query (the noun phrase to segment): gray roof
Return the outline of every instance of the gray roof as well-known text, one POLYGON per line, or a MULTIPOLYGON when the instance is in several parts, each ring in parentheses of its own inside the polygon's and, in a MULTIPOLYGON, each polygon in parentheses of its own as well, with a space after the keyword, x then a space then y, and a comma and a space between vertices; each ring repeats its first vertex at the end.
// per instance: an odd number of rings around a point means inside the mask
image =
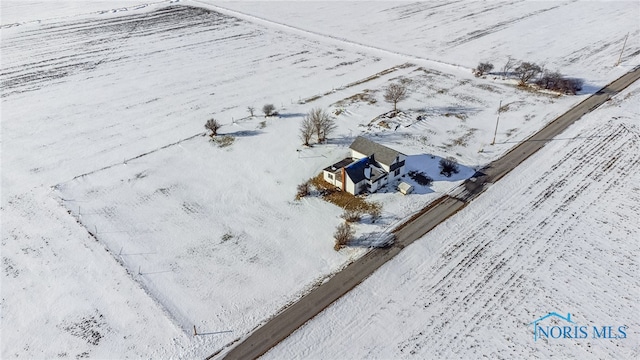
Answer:
POLYGON ((405 155, 397 151, 372 141, 360 136, 358 136, 351 145, 350 149, 354 150, 367 156, 374 156, 375 161, 390 166, 396 159, 400 155, 405 155))

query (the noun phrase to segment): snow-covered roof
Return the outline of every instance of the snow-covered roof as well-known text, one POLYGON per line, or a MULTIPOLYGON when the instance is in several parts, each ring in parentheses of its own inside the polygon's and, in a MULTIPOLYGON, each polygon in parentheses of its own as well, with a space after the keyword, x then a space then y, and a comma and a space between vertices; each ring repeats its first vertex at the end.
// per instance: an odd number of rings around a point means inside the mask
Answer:
POLYGON ((407 192, 410 191, 413 187, 413 186, 405 182, 401 182, 398 186, 398 189, 403 192, 407 192))

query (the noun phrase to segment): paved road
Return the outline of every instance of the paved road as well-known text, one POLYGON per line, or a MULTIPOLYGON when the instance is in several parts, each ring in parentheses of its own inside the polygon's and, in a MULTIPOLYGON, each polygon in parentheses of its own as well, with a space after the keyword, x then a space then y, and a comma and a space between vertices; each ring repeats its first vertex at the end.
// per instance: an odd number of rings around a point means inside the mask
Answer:
POLYGON ((636 67, 630 72, 621 77, 594 94, 565 113, 526 140, 521 143, 499 159, 490 164, 486 169, 485 173, 488 175, 489 182, 495 182, 501 178, 546 144, 550 140, 557 136, 577 120, 598 107, 614 95, 621 91, 640 78, 640 67, 636 67))
POLYGON ((505 175, 541 148, 548 141, 559 134, 579 118, 601 105, 612 96, 640 78, 640 66, 607 86, 562 115, 537 133, 521 143, 499 159, 493 162, 481 171, 484 175, 479 174, 475 181, 467 180, 457 193, 443 196, 427 207, 419 214, 394 231, 396 238, 394 245, 388 248, 372 250, 280 313, 260 327, 226 354, 225 359, 253 359, 262 355, 328 306, 356 286, 406 247, 464 207, 484 190, 484 183, 494 183, 505 175))

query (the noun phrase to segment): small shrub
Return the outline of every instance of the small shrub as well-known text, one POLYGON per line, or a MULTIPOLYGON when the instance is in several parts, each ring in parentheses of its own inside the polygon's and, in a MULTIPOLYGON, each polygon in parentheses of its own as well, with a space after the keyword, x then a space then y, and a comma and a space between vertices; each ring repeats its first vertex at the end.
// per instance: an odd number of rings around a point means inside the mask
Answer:
POLYGON ((309 195, 310 193, 311 187, 309 182, 308 181, 306 182, 301 184, 297 186, 296 200, 300 200, 300 199, 309 195))
POLYGON ((227 135, 223 135, 225 136, 210 139, 219 146, 217 147, 223 148, 232 145, 235 139, 233 136, 227 135))
POLYGON ((480 62, 476 69, 475 75, 479 77, 479 76, 483 76, 485 74, 490 72, 494 68, 493 64, 489 63, 486 63, 480 62))
POLYGON ((559 83, 562 79, 562 75, 558 72, 545 72, 536 82, 537 85, 544 89, 556 89, 559 84, 559 83))
POLYGON ((449 177, 453 174, 459 172, 458 164, 456 163, 455 159, 451 158, 444 158, 439 161, 439 166, 441 170, 439 174, 449 177))
POLYGON ((465 147, 468 145, 467 140, 465 136, 463 136, 453 140, 452 143, 453 146, 458 146, 465 147))
POLYGON ((341 223, 336 229, 334 236, 335 241, 334 250, 338 251, 349 243, 353 238, 355 232, 348 223, 341 223))
POLYGON ((408 174, 411 178, 419 184, 423 186, 430 186, 433 180, 433 179, 422 172, 414 171, 410 171, 408 174))
POLYGON ((262 109, 262 110, 265 115, 265 117, 273 116, 275 111, 275 106, 272 104, 265 104, 262 109))
POLYGON ((234 235, 228 232, 224 234, 223 234, 221 238, 221 242, 223 242, 223 243, 232 239, 233 239, 234 235))
POLYGON ((204 127, 212 132, 210 135, 212 137, 217 136, 218 129, 219 130, 222 126, 223 125, 216 120, 217 119, 212 118, 205 123, 204 127))
POLYGON ((574 95, 578 92, 581 91, 584 83, 582 79, 570 78, 566 78, 568 79, 564 79, 562 89, 565 93, 574 95))
POLYGON ((348 223, 352 223, 357 222, 361 220, 362 214, 360 211, 356 210, 345 210, 345 212, 340 216, 348 223))
POLYGON ((391 129, 391 127, 388 122, 387 122, 383 120, 379 122, 378 125, 379 126, 387 129, 391 129))
POLYGON ((264 129, 265 128, 267 124, 266 121, 261 121, 259 124, 259 128, 262 129, 264 129))

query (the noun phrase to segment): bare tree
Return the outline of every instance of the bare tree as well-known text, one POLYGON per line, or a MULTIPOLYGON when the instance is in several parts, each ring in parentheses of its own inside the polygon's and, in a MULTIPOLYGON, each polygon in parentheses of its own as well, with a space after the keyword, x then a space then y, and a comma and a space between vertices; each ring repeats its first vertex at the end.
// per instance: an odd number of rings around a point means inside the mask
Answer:
POLYGON ((533 63, 523 62, 513 70, 520 81, 521 86, 525 85, 529 80, 537 75, 541 72, 541 67, 533 63))
POLYGON ((300 133, 300 137, 303 142, 303 145, 307 146, 311 145, 309 143, 315 131, 314 123, 313 122, 309 116, 305 116, 301 124, 300 133))
POLYGON ((563 78, 559 72, 552 72, 546 71, 540 78, 540 79, 536 81, 536 84, 545 89, 550 89, 554 90, 558 88, 559 85, 563 78))
POLYGON ((361 211, 357 210, 345 210, 341 217, 342 218, 348 223, 352 223, 357 222, 361 220, 362 215, 361 211))
POLYGON ((352 240, 355 232, 348 223, 341 223, 336 229, 334 236, 335 242, 334 249, 337 251, 341 249, 342 247, 346 246, 348 242, 352 240))
POLYGON ((443 158, 439 161, 439 165, 440 169, 441 169, 440 174, 447 176, 445 177, 450 177, 453 173, 457 173, 459 172, 459 168, 457 163, 456 163, 455 159, 450 157, 451 158, 443 158))
POLYGON ((574 95, 582 89, 584 82, 582 79, 570 78, 566 78, 568 79, 563 79, 563 84, 562 89, 565 93, 574 95))
POLYGON ((515 65, 516 61, 510 55, 502 69, 502 76, 506 78, 509 72, 515 65))
POLYGON ((217 136, 218 129, 219 130, 222 126, 223 125, 216 120, 217 119, 211 118, 205 123, 204 127, 212 132, 210 136, 212 137, 217 136))
POLYGON ((547 64, 543 63, 539 65, 540 71, 539 69, 539 73, 535 75, 539 78, 535 80, 540 80, 541 77, 547 72, 546 65, 547 64))
POLYGON ((404 100, 408 97, 408 90, 406 86, 402 84, 398 83, 393 83, 385 88, 384 100, 389 103, 393 103, 394 107, 394 115, 397 111, 397 103, 404 100))
POLYGON ((300 199, 309 195, 311 190, 311 187, 309 183, 310 182, 306 182, 299 185, 298 185, 297 189, 296 200, 300 200, 300 199))
POLYGON ((482 76, 486 73, 489 73, 494 67, 494 65, 490 63, 486 63, 480 62, 476 69, 476 76, 482 76))
POLYGON ((323 120, 321 124, 321 131, 320 133, 321 135, 318 140, 321 143, 325 142, 329 135, 335 131, 336 127, 335 122, 331 117, 327 116, 323 119, 323 120))
POLYGON ((305 120, 309 120, 313 126, 319 143, 324 142, 330 134, 334 131, 336 127, 335 122, 328 113, 324 110, 320 108, 314 108, 305 116, 305 120))
POLYGON ((255 108, 254 106, 248 106, 247 109, 250 114, 251 118, 252 117, 254 116, 255 108))
POLYGON ((574 95, 582 89, 583 82, 581 79, 569 78, 565 78, 558 72, 550 72, 546 71, 536 82, 537 85, 544 89, 546 89, 574 95))
POLYGON ((265 117, 271 116, 274 112, 275 110, 275 106, 272 104, 265 104, 262 109, 262 110, 265 115, 265 117))

